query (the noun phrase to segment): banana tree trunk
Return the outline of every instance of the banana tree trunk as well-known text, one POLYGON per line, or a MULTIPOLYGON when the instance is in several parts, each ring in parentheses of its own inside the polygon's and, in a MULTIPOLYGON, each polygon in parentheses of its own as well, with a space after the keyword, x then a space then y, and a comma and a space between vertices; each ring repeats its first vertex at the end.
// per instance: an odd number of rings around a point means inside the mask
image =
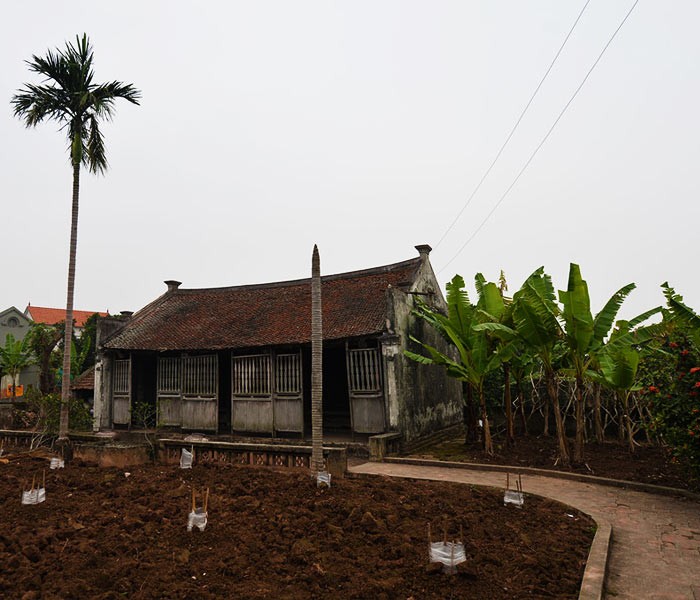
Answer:
POLYGON ((519 412, 521 423, 522 431, 522 435, 528 436, 527 420, 525 412, 525 392, 523 386, 522 377, 516 375, 516 380, 517 396, 519 408, 519 412))
POLYGON ((546 374, 547 389, 550 402, 554 414, 559 448, 561 465, 565 467, 570 467, 570 457, 566 435, 558 397, 558 391, 553 371, 546 374))
POLYGON ((487 411, 485 401, 485 397, 483 383, 479 387, 479 395, 482 421, 483 441, 483 446, 484 450, 487 454, 492 456, 494 453, 487 411))
POLYGON ((576 429, 574 449, 574 463, 581 464, 584 462, 584 434, 585 424, 584 415, 583 378, 577 375, 575 383, 576 387, 575 406, 575 413, 576 429))
POLYGON ((71 384, 71 347, 73 327, 73 310, 78 230, 79 193, 80 173, 80 161, 73 161, 73 181, 71 226, 67 294, 64 336, 64 346, 60 417, 58 439, 62 441, 68 441, 70 388, 71 384))
POLYGON ((623 409, 624 428, 628 445, 628 449, 630 453, 635 453, 635 448, 634 435, 632 429, 632 424, 629 406, 629 391, 620 391, 619 394, 623 409))
POLYGON ((594 422, 596 441, 599 443, 603 443, 604 439, 604 432, 601 414, 601 385, 596 383, 595 385, 594 400, 594 422))
POLYGON ((510 382, 510 366, 507 362, 503 364, 504 382, 504 400, 506 420, 506 443, 508 447, 513 447, 515 440, 514 427, 514 423, 512 407, 511 389, 510 382))
POLYGON ((465 444, 471 444, 477 440, 477 419, 473 394, 473 387, 467 382, 463 382, 462 387, 464 404, 463 407, 463 419, 465 430, 465 444))

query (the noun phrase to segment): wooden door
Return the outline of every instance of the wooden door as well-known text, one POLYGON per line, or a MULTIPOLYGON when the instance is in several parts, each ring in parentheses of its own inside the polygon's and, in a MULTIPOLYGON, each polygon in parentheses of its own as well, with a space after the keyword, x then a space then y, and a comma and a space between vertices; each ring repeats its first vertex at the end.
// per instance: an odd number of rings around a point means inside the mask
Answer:
POLYGON ((232 430, 259 433, 272 433, 274 429, 274 419, 272 397, 271 354, 256 354, 254 355, 232 356, 232 394, 231 399, 232 405, 232 430))
POLYGON ((347 349, 346 354, 352 428, 355 433, 380 433, 385 431, 386 425, 384 399, 381 380, 381 370, 379 352, 375 347, 365 349, 347 349))
POLYGON ((131 421, 131 359, 116 359, 114 363, 114 368, 112 392, 113 416, 113 424, 118 425, 130 425, 131 421))
POLYGON ((294 353, 280 353, 275 355, 275 384, 273 404, 273 426, 275 431, 296 432, 303 434, 304 429, 303 416, 303 398, 301 350, 294 353))
POLYGON ((181 413, 182 429, 199 430, 216 431, 218 427, 218 355, 183 356, 181 364, 182 372, 182 396, 181 413))
POLYGON ((173 357, 159 357, 158 362, 157 389, 157 426, 162 427, 173 426, 178 427, 182 427, 182 386, 180 362, 180 356, 173 357))

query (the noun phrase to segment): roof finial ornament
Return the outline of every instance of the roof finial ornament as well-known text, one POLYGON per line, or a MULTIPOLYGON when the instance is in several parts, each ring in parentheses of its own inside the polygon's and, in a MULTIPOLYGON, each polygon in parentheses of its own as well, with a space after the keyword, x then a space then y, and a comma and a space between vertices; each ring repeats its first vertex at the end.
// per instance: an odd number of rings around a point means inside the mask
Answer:
POLYGON ((416 245, 415 248, 418 251, 420 256, 423 260, 427 260, 429 255, 432 250, 431 246, 427 244, 423 244, 421 245, 416 245))

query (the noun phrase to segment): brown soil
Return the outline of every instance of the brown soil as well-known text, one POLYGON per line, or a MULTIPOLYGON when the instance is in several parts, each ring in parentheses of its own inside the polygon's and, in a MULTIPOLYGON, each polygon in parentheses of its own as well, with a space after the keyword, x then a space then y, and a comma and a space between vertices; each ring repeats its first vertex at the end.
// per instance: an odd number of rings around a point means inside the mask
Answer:
POLYGON ((22 456, 0 466, 0 513, 5 523, 0 532, 0 597, 7 598, 242 598, 308 599, 313 598, 401 599, 452 598, 576 598, 595 524, 577 511, 545 499, 527 496, 523 510, 502 504, 502 491, 446 483, 393 480, 381 478, 334 480, 332 488, 318 489, 305 471, 283 471, 239 465, 196 466, 192 471, 157 465, 131 468, 130 476, 120 469, 103 469, 74 462, 64 470, 50 471, 46 458, 22 456), (445 526, 451 538, 463 530, 468 561, 453 575, 443 574, 439 566, 427 564, 427 523, 439 539, 445 526), (209 523, 204 532, 186 532, 192 484, 198 492, 209 487, 209 523), (34 506, 20 505, 20 490, 46 469, 47 502, 34 506))
POLYGON ((494 438, 495 456, 489 456, 482 450, 480 444, 465 445, 463 434, 457 433, 453 439, 425 448, 412 456, 417 457, 451 461, 522 466, 544 469, 566 471, 597 476, 691 490, 700 491, 700 481, 692 480, 679 465, 673 463, 669 454, 664 448, 653 445, 642 445, 631 455, 626 446, 616 441, 607 441, 601 444, 591 442, 585 446, 585 463, 573 466, 569 469, 563 469, 558 462, 558 449, 556 437, 530 436, 517 437, 514 448, 507 448, 501 436, 494 438))

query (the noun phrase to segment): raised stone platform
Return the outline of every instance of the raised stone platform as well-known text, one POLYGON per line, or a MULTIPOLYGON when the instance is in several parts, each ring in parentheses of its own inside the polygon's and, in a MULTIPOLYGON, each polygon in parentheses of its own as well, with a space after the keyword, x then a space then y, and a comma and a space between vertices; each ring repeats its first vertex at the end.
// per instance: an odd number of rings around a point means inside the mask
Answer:
MULTIPOLYGON (((201 463, 231 463, 267 466, 310 469, 311 446, 272 444, 254 444, 230 442, 200 441, 187 441, 180 439, 158 439, 157 444, 157 455, 160 462, 168 464, 179 464, 182 447, 194 453, 194 465, 201 463)), ((343 478, 347 469, 347 452, 345 448, 337 447, 323 447, 323 455, 327 470, 336 478, 343 478)))

